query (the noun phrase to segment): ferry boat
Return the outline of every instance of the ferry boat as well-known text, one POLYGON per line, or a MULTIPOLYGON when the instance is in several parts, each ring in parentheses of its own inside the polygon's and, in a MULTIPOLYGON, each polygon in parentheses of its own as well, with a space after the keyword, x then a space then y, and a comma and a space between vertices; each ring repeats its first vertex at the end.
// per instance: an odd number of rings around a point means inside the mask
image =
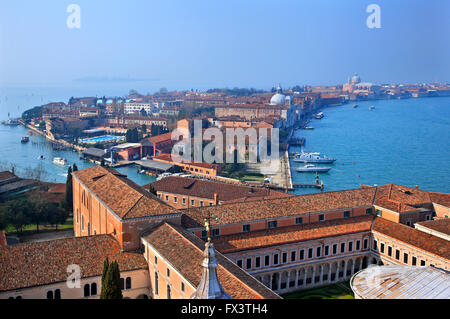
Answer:
POLYGON ((27 136, 23 136, 21 140, 21 143, 28 143, 29 141, 29 137, 27 136))
POLYGON ((337 160, 336 159, 327 157, 326 155, 320 156, 322 155, 318 152, 303 152, 299 154, 298 153, 294 155, 293 161, 295 162, 312 163, 316 163, 329 164, 333 163, 337 160))
POLYGON ((314 114, 314 117, 317 119, 322 119, 324 116, 323 112, 318 112, 320 113, 314 114))
POLYGON ((330 167, 321 167, 310 164, 306 164, 305 166, 296 168, 296 171, 299 172, 311 172, 315 173, 320 172, 327 172, 332 168, 330 167))
POLYGON ((53 163, 58 165, 65 166, 67 164, 67 160, 63 158, 57 157, 56 156, 53 160, 53 163))

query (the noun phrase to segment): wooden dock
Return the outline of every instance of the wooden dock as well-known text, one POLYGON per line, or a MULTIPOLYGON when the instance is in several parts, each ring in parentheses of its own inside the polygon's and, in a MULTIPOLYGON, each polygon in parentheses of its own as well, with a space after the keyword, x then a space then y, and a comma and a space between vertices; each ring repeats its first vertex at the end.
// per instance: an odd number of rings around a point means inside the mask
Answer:
POLYGON ((317 188, 323 190, 324 186, 325 185, 318 183, 320 184, 299 184, 295 183, 297 184, 293 184, 294 188, 317 188))

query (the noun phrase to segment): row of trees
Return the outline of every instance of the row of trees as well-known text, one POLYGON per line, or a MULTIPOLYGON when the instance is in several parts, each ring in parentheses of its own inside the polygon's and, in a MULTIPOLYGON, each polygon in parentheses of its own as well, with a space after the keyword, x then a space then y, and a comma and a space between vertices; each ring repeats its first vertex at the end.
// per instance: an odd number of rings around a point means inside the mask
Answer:
POLYGON ((27 225, 35 225, 38 233, 40 225, 53 225, 57 228, 57 224, 63 224, 69 215, 69 211, 66 209, 64 201, 63 201, 58 204, 54 203, 42 198, 37 199, 20 198, 4 202, 0 207, 0 230, 5 230, 8 226, 12 226, 18 233, 23 233, 23 228, 27 225))

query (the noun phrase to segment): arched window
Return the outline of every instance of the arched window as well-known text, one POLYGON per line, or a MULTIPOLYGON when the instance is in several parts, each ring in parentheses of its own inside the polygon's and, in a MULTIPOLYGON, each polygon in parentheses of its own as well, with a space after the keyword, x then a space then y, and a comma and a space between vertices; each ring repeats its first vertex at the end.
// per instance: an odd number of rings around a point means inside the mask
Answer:
POLYGON ((89 297, 90 295, 90 286, 89 284, 85 284, 84 287, 84 297, 89 297))
POLYGON ((92 283, 91 286, 91 296, 93 296, 97 295, 97 285, 96 283, 92 283))
POLYGON ((54 292, 54 299, 61 299, 61 293, 60 289, 56 289, 54 292))
POLYGON ((127 277, 126 280, 126 289, 131 289, 131 277, 127 277))
POLYGON ((48 291, 47 294, 47 299, 53 299, 53 291, 48 291))
POLYGON ((167 285, 167 299, 171 299, 171 289, 169 285, 167 285))
POLYGON ((159 293, 159 289, 158 276, 157 272, 155 272, 155 294, 158 295, 159 293))

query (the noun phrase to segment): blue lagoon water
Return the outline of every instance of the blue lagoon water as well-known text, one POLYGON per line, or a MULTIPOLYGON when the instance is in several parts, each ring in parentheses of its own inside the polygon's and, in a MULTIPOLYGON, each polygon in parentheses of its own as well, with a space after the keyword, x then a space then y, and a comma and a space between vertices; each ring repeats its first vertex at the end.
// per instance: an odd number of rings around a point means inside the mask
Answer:
MULTIPOLYGON (((320 120, 313 119, 310 124, 315 130, 299 130, 295 132, 296 136, 306 137, 305 151, 319 152, 338 159, 328 173, 319 175, 325 186, 325 191, 333 191, 360 187, 364 184, 379 184, 394 183, 412 187, 418 184, 420 189, 450 193, 450 97, 441 98, 429 98, 357 102, 359 107, 353 108, 354 103, 341 106, 329 107, 323 110, 325 117, 320 120), (369 111, 371 105, 376 108, 369 111)), ((314 174, 294 172, 294 168, 304 164, 291 162, 293 179, 293 183, 314 183, 314 174)), ((296 189, 295 193, 300 194, 318 192, 312 189, 296 189)), ((300 147, 291 147, 289 152, 300 152, 300 147)))

